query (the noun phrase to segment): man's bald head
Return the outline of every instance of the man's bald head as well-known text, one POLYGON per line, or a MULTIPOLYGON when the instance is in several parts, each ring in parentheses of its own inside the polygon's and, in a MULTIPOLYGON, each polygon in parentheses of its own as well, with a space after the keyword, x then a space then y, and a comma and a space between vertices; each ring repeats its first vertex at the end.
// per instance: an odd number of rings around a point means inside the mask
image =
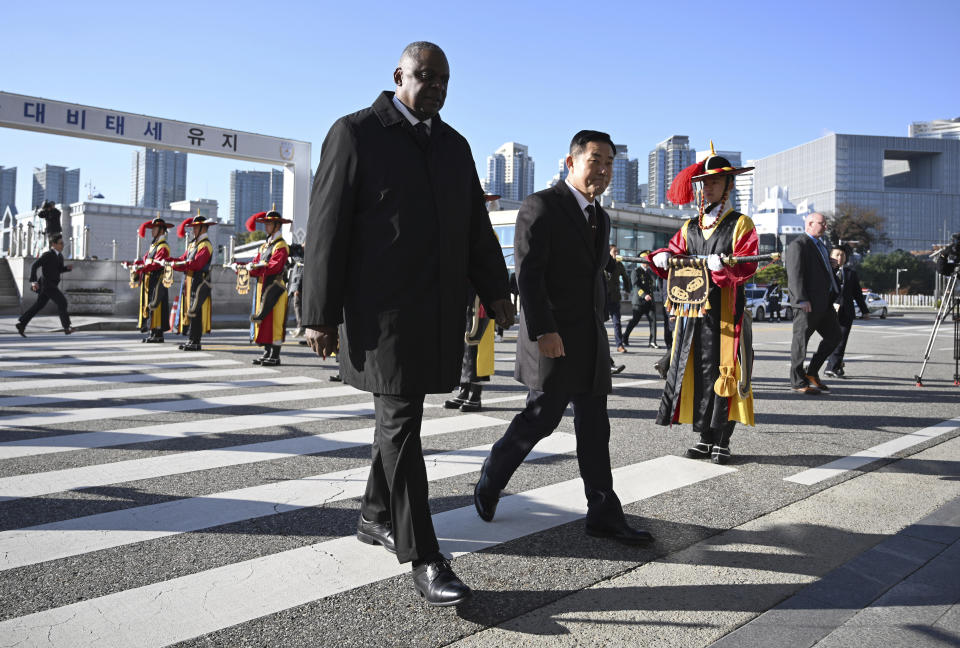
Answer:
POLYGON ((407 46, 402 53, 398 67, 394 70, 394 81, 396 85, 396 96, 419 120, 427 120, 436 115, 444 105, 450 75, 449 66, 445 55, 438 45, 424 41, 418 41, 407 46))

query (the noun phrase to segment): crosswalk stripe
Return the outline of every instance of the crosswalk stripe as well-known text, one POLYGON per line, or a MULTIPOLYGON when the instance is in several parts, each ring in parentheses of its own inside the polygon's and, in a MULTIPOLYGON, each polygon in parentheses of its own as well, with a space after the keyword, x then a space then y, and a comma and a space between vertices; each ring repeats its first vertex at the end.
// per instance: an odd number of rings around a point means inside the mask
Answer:
MULTIPOLYGON (((235 405, 262 405, 266 406, 281 402, 318 399, 364 394, 364 392, 348 386, 288 391, 262 391, 252 395, 248 393, 219 397, 151 402, 149 403, 87 408, 63 412, 35 413, 16 416, 0 417, 0 429, 36 425, 55 425, 82 421, 115 419, 167 412, 197 411, 235 405)), ((257 386, 258 381, 237 381, 233 387, 240 388, 257 386)))
POLYGON ((846 457, 832 461, 816 468, 808 469, 784 479, 786 481, 806 485, 812 485, 851 470, 855 470, 876 460, 890 457, 900 451, 952 432, 960 427, 960 416, 902 436, 846 457))
MULTIPOLYGON (((527 399, 528 394, 525 392, 523 393, 505 397, 500 397, 483 399, 482 403, 489 404, 493 404, 516 401, 527 399)), ((613 382, 613 388, 620 388, 652 384, 661 382, 657 380, 630 380, 632 381, 613 382)))
MULTIPOLYGON (((120 373, 130 373, 148 370, 171 369, 235 365, 243 363, 235 360, 215 358, 163 363, 154 363, 119 365, 52 366, 29 370, 25 369, 0 371, 0 377, 4 378, 19 377, 35 377, 43 375, 74 375, 120 373)), ((208 358, 210 354, 199 352, 191 352, 190 358, 208 358)))
POLYGON ((4 351, 0 352, 5 360, 21 359, 50 358, 66 357, 89 358, 104 355, 108 355, 121 353, 126 354, 155 353, 159 350, 156 346, 140 344, 136 345, 131 344, 118 346, 99 346, 94 350, 83 349, 79 350, 50 350, 45 348, 41 350, 26 350, 10 353, 4 351))
POLYGON ((28 439, 0 443, 0 460, 77 450, 112 446, 239 431, 283 425, 290 426, 310 423, 327 419, 371 416, 375 412, 372 401, 358 403, 296 410, 285 410, 267 414, 235 415, 197 421, 193 420, 158 425, 154 424, 100 432, 77 433, 52 437, 28 439))
MULTIPOLYGON (((72 490, 140 480, 266 461, 300 455, 316 454, 353 446, 370 444, 374 427, 335 432, 234 446, 224 449, 195 451, 36 473, 31 473, 0 478, 0 501, 4 501, 72 490)), ((475 414, 467 414, 441 418, 424 420, 421 437, 506 424, 506 420, 475 414)))
MULTIPOLYGON (((41 646, 98 647, 136 645, 141 648, 165 646, 405 573, 410 569, 380 548, 364 545, 352 537, 343 537, 55 608, 0 622, 0 634, 12 645, 19 643, 41 646)), ((580 478, 502 498, 494 523, 482 523, 471 506, 434 515, 434 523, 442 549, 458 555, 490 547, 578 519, 587 509, 580 478)), ((734 471, 731 467, 666 456, 614 470, 615 487, 622 502, 628 504, 734 471)))
MULTIPOLYGON (((355 468, 174 501, 120 510, 0 533, 0 570, 4 570, 247 520, 288 512, 302 508, 361 497, 365 491, 369 464, 355 468)), ((492 445, 487 444, 425 456, 428 480, 433 481, 479 471, 492 445)), ((526 460, 533 460, 575 451, 576 437, 566 433, 556 433, 538 444, 526 460)), ((439 426, 446 423, 449 428, 460 416, 424 422, 424 430, 429 436, 452 431, 439 426)), ((491 418, 485 425, 499 425, 507 422, 491 418)), ((370 427, 364 443, 369 444, 374 436, 370 427)))
MULTIPOLYGON (((266 377, 243 381, 192 382, 180 382, 173 384, 131 387, 126 389, 76 391, 78 392, 54 392, 49 395, 35 396, 17 396, 0 398, 0 408, 7 407, 43 406, 50 404, 74 401, 98 401, 108 399, 138 398, 161 395, 168 396, 178 394, 193 394, 210 391, 235 388, 254 388, 259 387, 300 385, 319 382, 316 377, 296 376, 266 377)), ((252 373, 244 369, 245 376, 252 373)))
MULTIPOLYGON (((174 380, 179 381, 189 381, 195 379, 218 378, 241 375, 246 376, 255 376, 263 374, 277 374, 278 370, 256 367, 244 367, 227 369, 204 369, 184 371, 151 372, 139 374, 97 375, 80 378, 55 379, 51 378, 12 381, 0 383, 0 391, 22 391, 38 389, 47 390, 77 387, 90 387, 117 384, 153 382, 174 380)), ((227 364, 240 364, 233 361, 227 364)))
MULTIPOLYGON (((171 352, 158 352, 154 347, 141 354, 127 355, 127 352, 120 353, 116 352, 107 357, 93 359, 85 357, 73 357, 65 355, 54 357, 5 361, 0 361, 0 368, 5 369, 27 365, 38 365, 42 366, 55 365, 69 365, 90 364, 105 365, 122 364, 134 362, 141 362, 147 360, 171 359, 171 352)), ((199 356, 209 356, 209 353, 197 352, 199 356)))

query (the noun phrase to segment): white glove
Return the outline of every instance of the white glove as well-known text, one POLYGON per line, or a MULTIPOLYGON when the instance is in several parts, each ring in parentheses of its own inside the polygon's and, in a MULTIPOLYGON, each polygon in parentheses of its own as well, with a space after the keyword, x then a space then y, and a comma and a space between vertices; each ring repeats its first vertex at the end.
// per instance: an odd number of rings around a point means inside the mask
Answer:
POLYGON ((661 252, 653 256, 653 262, 656 267, 666 270, 668 265, 669 260, 672 255, 668 252, 661 252))
POLYGON ((723 268, 723 264, 719 255, 716 254, 712 254, 707 257, 707 266, 709 270, 715 272, 719 271, 723 268))

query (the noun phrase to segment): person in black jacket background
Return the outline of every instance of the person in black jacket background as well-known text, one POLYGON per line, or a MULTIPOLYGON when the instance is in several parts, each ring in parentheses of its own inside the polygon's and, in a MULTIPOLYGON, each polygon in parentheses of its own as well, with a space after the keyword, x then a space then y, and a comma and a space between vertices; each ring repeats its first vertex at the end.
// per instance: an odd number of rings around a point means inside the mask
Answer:
MULTIPOLYGON (((660 348, 657 342, 656 324, 658 312, 658 301, 662 311, 662 301, 658 294, 658 279, 653 273, 649 271, 646 264, 637 263, 632 272, 632 285, 631 294, 632 318, 628 323, 623 338, 623 346, 629 346, 629 336, 642 317, 647 317, 649 329, 648 346, 652 348, 660 348)), ((643 251, 641 257, 649 251, 643 251)))
POLYGON ((863 319, 869 319, 869 315, 867 305, 863 295, 857 272, 852 268, 845 265, 847 257, 846 251, 843 247, 835 246, 831 251, 830 256, 835 268, 835 277, 839 285, 840 293, 836 301, 838 320, 840 326, 841 338, 839 343, 827 360, 825 374, 832 377, 846 378, 843 360, 846 346, 855 316, 854 303, 858 306, 863 319))
POLYGON ((74 331, 67 309, 67 300, 59 288, 61 273, 72 271, 72 266, 65 265, 62 254, 64 245, 62 235, 55 234, 50 237, 50 248, 34 261, 31 267, 30 274, 31 289, 38 294, 37 301, 21 316, 16 324, 16 328, 21 336, 26 337, 25 330, 31 319, 51 300, 56 304, 64 333, 69 334, 74 331), (38 277, 38 268, 40 273, 38 277))
POLYGON ((612 319, 614 332, 615 343, 618 352, 626 353, 621 323, 621 278, 624 284, 622 289, 629 292, 631 288, 631 282, 623 263, 617 259, 619 251, 616 245, 609 245, 609 255, 604 272, 606 280, 606 306, 607 316, 612 319))

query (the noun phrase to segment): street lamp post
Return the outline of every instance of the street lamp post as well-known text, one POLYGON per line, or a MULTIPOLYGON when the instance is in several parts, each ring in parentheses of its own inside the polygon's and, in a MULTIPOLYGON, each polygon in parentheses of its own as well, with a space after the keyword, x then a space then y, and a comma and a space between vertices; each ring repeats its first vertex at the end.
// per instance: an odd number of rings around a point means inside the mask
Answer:
POLYGON ((900 272, 905 272, 908 270, 904 268, 897 268, 896 271, 896 285, 895 294, 899 296, 899 276, 900 272))

